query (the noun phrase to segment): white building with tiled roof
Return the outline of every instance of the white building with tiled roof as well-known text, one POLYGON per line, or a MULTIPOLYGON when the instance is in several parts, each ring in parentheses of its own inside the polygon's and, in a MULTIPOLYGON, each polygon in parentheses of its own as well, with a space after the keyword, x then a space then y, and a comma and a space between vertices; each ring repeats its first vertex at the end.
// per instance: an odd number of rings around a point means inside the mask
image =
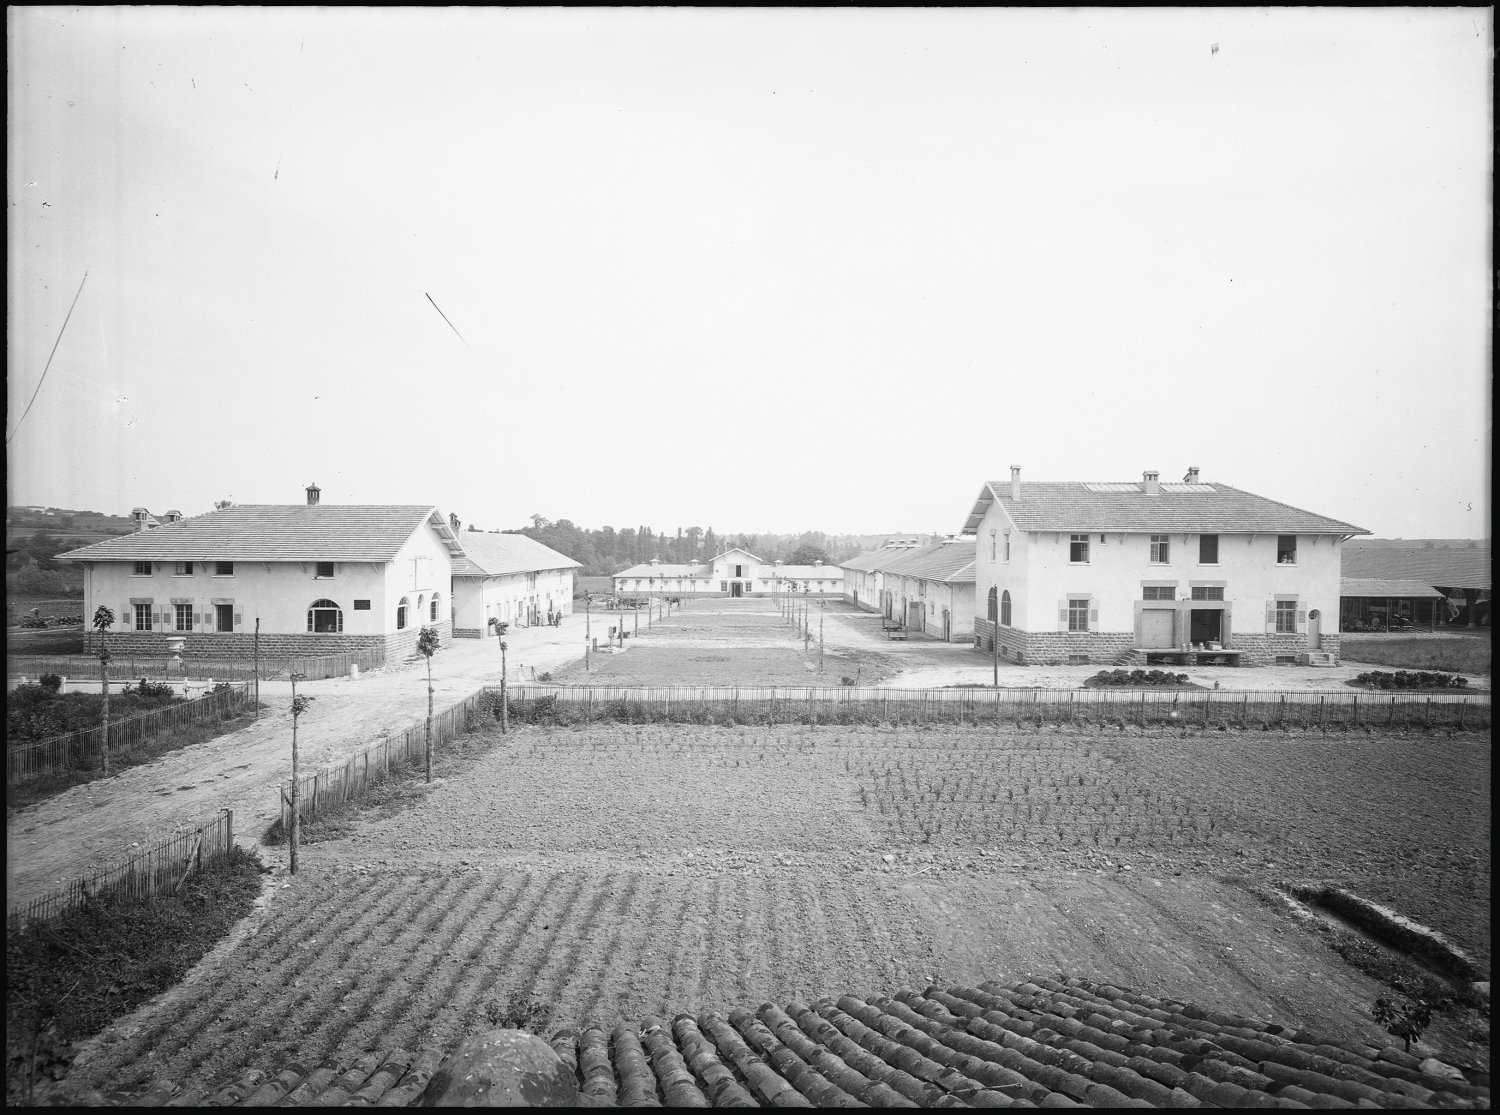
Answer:
POLYGON ((314 485, 304 505, 228 505, 207 514, 154 525, 142 508, 136 519, 142 529, 57 556, 83 566, 86 624, 102 604, 116 615, 109 642, 137 654, 166 653, 168 637, 186 637, 185 654, 207 658, 249 656, 258 625, 260 652, 269 656, 335 654, 383 651, 388 659, 411 652, 421 627, 434 626, 446 642, 450 635, 453 562, 464 555, 455 526, 434 505, 356 506, 321 505, 314 485))
POLYGON ((768 563, 742 548, 735 547, 725 551, 708 562, 666 563, 655 560, 628 568, 613 576, 614 592, 629 596, 721 596, 736 597, 792 591, 813 596, 837 595, 842 592, 843 574, 840 567, 819 562, 808 565, 787 565, 780 561, 768 563))
POLYGON ((973 540, 966 538, 950 538, 925 547, 898 551, 897 560, 882 566, 882 611, 885 616, 900 620, 908 630, 948 641, 968 642, 973 637, 975 604, 975 550, 973 540))
POLYGON ((891 618, 890 602, 883 590, 883 572, 885 567, 899 560, 923 544, 919 538, 888 539, 879 549, 864 552, 840 564, 843 575, 843 591, 845 599, 857 606, 869 611, 879 611, 891 618))
POLYGON ((453 562, 453 636, 478 638, 492 633, 491 621, 524 627, 547 622, 552 614, 571 614, 576 570, 581 564, 523 534, 467 532, 459 535, 465 553, 453 562))
POLYGON ((1025 663, 1118 663, 1143 660, 1141 652, 1215 646, 1246 665, 1337 658, 1342 544, 1367 530, 1222 484, 1201 481, 1193 468, 1180 484, 1161 483, 1156 472, 1146 472, 1139 483, 1022 482, 1017 467, 1008 482, 987 482, 973 505, 963 532, 975 538, 976 644, 1025 663))

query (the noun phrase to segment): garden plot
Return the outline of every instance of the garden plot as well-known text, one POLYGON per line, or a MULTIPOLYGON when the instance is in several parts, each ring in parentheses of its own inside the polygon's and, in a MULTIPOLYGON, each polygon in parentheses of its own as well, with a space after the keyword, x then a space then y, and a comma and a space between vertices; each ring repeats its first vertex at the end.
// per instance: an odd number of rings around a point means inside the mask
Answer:
POLYGON ((1488 748, 1483 738, 1280 735, 1109 735, 961 728, 923 730, 600 725, 577 729, 485 730, 469 738, 434 786, 402 813, 369 816, 303 849, 303 870, 209 976, 184 985, 101 1040, 70 1078, 69 1089, 119 1087, 166 1075, 202 1091, 253 1064, 354 1057, 367 1048, 450 1048, 461 1035, 492 1026, 515 996, 551 1005, 550 1028, 755 1004, 1064 970, 1263 1015, 1357 1040, 1387 1041, 1367 1012, 1384 989, 1229 878, 1261 887, 1285 877, 1339 881, 1451 934, 1488 964, 1488 848, 1488 748))

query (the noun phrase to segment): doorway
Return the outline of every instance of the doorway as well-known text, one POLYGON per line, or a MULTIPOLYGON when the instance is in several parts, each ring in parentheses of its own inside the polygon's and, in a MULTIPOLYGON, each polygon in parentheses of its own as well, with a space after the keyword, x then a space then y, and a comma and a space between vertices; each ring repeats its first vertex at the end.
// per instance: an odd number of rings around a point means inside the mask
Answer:
POLYGON ((1200 609, 1196 608, 1191 610, 1190 629, 1190 641, 1195 644, 1207 644, 1211 642, 1222 642, 1222 619, 1223 613, 1221 609, 1200 609))
POLYGON ((1308 612, 1307 623, 1307 646, 1310 651, 1321 651, 1320 613, 1319 609, 1312 609, 1308 612))
POLYGON ((731 593, 731 597, 738 598, 742 596, 742 582, 738 581, 732 581, 730 587, 731 593))

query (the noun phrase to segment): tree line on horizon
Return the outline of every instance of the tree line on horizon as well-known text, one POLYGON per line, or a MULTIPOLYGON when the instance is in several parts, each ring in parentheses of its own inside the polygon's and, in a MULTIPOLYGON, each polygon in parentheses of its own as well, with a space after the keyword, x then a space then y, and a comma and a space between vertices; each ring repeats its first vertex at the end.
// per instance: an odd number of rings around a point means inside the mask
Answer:
POLYGON ((567 519, 550 520, 536 513, 530 526, 502 532, 525 535, 581 563, 581 575, 608 576, 656 558, 665 564, 686 564, 694 559, 708 561, 727 549, 739 547, 768 562, 780 560, 787 564, 838 563, 878 544, 885 535, 830 535, 823 532, 716 534, 712 527, 679 527, 674 534, 647 526, 580 528, 567 519))

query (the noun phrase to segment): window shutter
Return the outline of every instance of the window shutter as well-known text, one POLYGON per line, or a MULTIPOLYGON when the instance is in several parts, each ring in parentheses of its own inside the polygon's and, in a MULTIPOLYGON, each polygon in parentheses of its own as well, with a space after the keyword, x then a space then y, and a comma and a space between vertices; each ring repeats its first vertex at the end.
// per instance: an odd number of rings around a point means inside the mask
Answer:
POLYGON ((1068 629, 1068 621, 1069 615, 1067 598, 1062 598, 1059 602, 1059 630, 1066 632, 1068 629))
POLYGON ((1296 614, 1297 629, 1299 633, 1305 633, 1307 628, 1307 610, 1299 608, 1296 614))
POLYGON ((1265 621, 1265 630, 1267 634, 1274 634, 1276 630, 1276 601, 1273 599, 1267 602, 1265 621))
POLYGON ((160 627, 162 623, 162 613, 158 611, 153 611, 152 616, 152 621, 153 627, 160 627))
POLYGON ((198 625, 202 623, 202 617, 201 613, 194 612, 192 621, 194 625, 198 625))
POLYGON ((1099 622, 1099 613, 1098 608, 1091 605, 1089 612, 1089 618, 1090 630, 1096 630, 1099 622))
POLYGON ((234 627, 240 627, 242 623, 242 613, 235 612, 233 618, 234 627))

